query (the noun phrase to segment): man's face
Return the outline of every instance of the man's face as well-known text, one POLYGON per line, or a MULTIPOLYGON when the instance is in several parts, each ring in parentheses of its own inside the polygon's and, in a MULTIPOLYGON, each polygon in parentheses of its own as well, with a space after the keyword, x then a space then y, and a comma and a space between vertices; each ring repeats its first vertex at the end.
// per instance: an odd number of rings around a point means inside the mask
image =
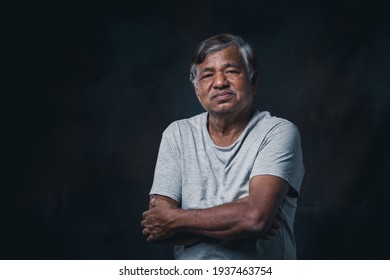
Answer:
POLYGON ((255 83, 252 83, 241 57, 237 48, 232 46, 221 50, 207 56, 203 62, 197 66, 197 80, 194 84, 195 91, 198 98, 204 109, 210 113, 240 113, 253 106, 252 105, 255 89, 255 83))

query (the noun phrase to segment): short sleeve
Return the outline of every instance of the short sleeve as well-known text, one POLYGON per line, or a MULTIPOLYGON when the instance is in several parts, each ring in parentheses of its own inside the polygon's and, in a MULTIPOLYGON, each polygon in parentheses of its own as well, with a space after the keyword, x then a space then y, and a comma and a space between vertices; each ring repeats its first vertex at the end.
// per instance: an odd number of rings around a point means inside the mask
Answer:
POLYGON ((299 193, 304 174, 304 168, 300 135, 297 127, 289 121, 283 121, 274 125, 267 134, 262 144, 259 148, 258 154, 255 160, 253 168, 250 177, 261 175, 273 175, 281 178, 288 182, 293 189, 293 195, 297 196, 299 193))
POLYGON ((150 194, 157 194, 166 196, 171 198, 180 203, 181 201, 182 176, 181 165, 181 159, 180 152, 177 141, 175 141, 175 131, 179 128, 173 123, 164 131, 160 145, 156 164, 153 182, 150 194))

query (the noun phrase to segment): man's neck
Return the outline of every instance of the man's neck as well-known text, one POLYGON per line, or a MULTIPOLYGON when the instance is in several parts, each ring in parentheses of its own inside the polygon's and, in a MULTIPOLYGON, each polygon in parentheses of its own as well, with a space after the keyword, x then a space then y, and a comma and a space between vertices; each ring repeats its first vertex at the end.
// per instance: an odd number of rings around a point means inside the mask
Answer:
POLYGON ((213 114, 209 113, 208 118, 207 127, 210 135, 216 145, 224 147, 228 146, 234 143, 239 136, 245 128, 249 121, 252 115, 252 107, 250 109, 238 115, 232 114, 213 114))

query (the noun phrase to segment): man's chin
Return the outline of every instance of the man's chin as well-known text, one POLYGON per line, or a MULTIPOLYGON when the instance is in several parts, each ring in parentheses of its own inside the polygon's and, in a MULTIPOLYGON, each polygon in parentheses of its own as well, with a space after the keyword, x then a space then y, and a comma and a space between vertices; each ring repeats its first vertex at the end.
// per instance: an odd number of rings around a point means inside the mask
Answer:
POLYGON ((217 108, 214 108, 213 112, 219 114, 229 114, 233 113, 237 111, 237 108, 235 108, 229 104, 222 104, 222 106, 218 106, 217 108))

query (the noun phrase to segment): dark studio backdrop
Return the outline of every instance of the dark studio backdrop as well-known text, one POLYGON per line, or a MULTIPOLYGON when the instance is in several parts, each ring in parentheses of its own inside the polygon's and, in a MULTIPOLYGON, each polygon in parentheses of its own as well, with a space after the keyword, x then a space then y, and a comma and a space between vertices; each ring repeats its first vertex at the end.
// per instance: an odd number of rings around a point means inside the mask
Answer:
POLYGON ((256 107, 293 121, 300 129, 306 169, 295 225, 299 259, 389 259, 389 166, 390 52, 389 19, 386 1, 275 1, 151 1, 78 4, 62 3, 29 4, 13 7, 13 15, 7 18, 6 32, 9 51, 4 53, 10 63, 7 70, 11 87, 3 92, 4 132, 3 173, 1 187, 1 259, 172 259, 171 247, 146 243, 141 233, 140 219, 148 204, 148 194, 153 178, 154 167, 162 131, 174 120, 190 117, 202 111, 188 80, 188 67, 193 50, 200 41, 218 33, 227 32, 239 34, 255 48, 261 70, 261 84, 257 92, 256 107))

